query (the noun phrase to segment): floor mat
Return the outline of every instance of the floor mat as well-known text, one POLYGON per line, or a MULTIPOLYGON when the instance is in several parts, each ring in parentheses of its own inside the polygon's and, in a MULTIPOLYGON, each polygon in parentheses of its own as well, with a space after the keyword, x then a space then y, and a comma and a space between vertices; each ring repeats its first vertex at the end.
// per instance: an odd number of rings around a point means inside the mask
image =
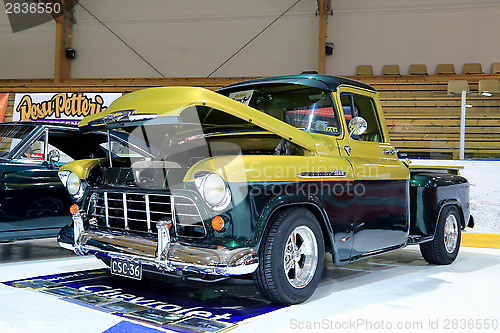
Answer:
MULTIPOLYGON (((223 282, 212 283, 184 282, 178 279, 146 279, 139 281, 111 275, 107 269, 98 269, 35 277, 26 279, 4 282, 2 283, 12 287, 29 289, 51 295, 59 299, 109 313, 136 321, 146 323, 154 327, 162 327, 181 332, 221 332, 235 327, 242 321, 275 311, 284 307, 271 304, 260 296, 251 280, 239 279, 230 279, 223 282)), ((121 328, 119 324, 114 330, 109 332, 119 332, 121 328)))

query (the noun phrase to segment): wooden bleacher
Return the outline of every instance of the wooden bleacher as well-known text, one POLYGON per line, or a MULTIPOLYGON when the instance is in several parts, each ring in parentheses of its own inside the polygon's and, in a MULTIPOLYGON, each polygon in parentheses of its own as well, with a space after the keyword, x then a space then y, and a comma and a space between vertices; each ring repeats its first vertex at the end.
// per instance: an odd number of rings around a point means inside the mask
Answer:
POLYGON ((389 129, 391 141, 404 157, 405 153, 410 157, 457 158, 459 153, 461 101, 461 95, 447 95, 448 80, 467 80, 470 87, 470 93, 467 97, 467 104, 474 106, 467 109, 465 145, 465 157, 483 158, 500 157, 500 94, 495 94, 489 98, 478 94, 478 81, 486 79, 500 79, 500 74, 477 74, 473 75, 451 74, 449 75, 404 75, 399 77, 375 76, 353 76, 349 77, 370 84, 380 92, 382 105, 389 129))
MULTIPOLYGON (((450 74, 451 75, 349 76, 354 79, 370 84, 380 92, 382 104, 390 132, 391 141, 402 154, 406 154, 410 157, 457 158, 459 151, 460 117, 460 95, 447 95, 447 80, 468 80, 471 92, 467 102, 474 107, 467 109, 465 157, 500 157, 500 95, 496 94, 490 97, 485 97, 477 94, 479 80, 488 79, 500 79, 500 74, 476 74, 472 75, 450 74)), ((248 79, 241 77, 229 78, 176 78, 152 79, 73 79, 57 83, 50 79, 26 79, 0 80, 0 93, 43 92, 116 92, 125 93, 149 87, 160 86, 198 86, 213 90, 230 83, 248 79)), ((12 117, 14 94, 10 94, 6 120, 12 117)))

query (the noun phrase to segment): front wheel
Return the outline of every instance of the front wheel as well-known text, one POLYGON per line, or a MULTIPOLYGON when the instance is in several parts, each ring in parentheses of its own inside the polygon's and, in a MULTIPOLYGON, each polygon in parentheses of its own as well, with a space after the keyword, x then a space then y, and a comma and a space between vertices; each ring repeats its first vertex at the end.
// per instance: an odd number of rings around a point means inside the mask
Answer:
POLYGON ((461 237, 461 220, 460 215, 456 207, 452 206, 446 206, 442 211, 440 215, 434 240, 419 245, 423 258, 430 263, 442 265, 447 265, 452 263, 456 258, 459 252, 461 237))
POLYGON ((305 301, 314 293, 321 278, 325 251, 323 236, 320 225, 313 214, 309 210, 302 208, 291 208, 281 212, 272 219, 270 226, 262 243, 259 253, 259 266, 253 275, 255 283, 261 294, 274 303, 283 304, 296 304, 305 301))
POLYGON ((50 197, 46 197, 44 198, 40 198, 36 200, 30 204, 26 211, 26 216, 29 217, 56 216, 61 215, 63 208, 63 202, 58 199, 50 197))

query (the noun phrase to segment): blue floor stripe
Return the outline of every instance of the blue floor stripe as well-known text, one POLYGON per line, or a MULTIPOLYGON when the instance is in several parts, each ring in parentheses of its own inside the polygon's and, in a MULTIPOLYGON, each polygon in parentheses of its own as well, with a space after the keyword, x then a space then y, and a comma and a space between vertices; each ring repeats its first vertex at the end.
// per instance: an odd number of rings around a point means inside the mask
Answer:
POLYGON ((127 321, 122 321, 117 324, 106 330, 102 333, 163 333, 166 331, 162 331, 136 323, 134 323, 127 321))

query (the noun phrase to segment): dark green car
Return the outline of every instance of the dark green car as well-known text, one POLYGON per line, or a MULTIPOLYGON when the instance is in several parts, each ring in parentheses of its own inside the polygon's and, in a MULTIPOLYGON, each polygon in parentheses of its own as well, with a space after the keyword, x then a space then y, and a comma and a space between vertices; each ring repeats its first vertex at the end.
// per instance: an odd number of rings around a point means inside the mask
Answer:
POLYGON ((0 123, 0 242, 56 236, 61 228, 71 222, 69 208, 72 203, 72 199, 60 181, 56 171, 65 163, 78 159, 106 157, 106 148, 100 145, 106 142, 106 134, 96 133, 83 137, 77 126, 36 122, 0 123))

